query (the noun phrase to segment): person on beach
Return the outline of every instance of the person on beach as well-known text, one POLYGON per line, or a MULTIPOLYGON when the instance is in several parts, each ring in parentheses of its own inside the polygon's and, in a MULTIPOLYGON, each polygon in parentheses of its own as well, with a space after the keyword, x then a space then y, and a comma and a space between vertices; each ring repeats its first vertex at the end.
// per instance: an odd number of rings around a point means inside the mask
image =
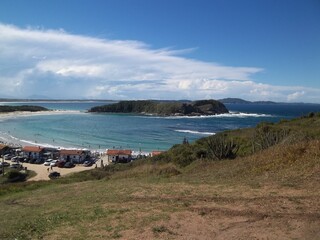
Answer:
POLYGON ((47 168, 47 172, 49 172, 49 168, 47 168))

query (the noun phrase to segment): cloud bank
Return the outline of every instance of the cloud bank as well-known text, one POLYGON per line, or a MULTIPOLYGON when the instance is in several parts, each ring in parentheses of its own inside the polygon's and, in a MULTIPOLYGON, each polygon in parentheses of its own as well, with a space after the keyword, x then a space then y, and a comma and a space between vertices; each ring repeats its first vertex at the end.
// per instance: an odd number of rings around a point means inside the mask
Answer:
POLYGON ((233 97, 239 97, 252 100, 298 101, 302 99, 318 103, 319 89, 311 89, 299 87, 274 86, 255 82, 251 77, 255 74, 260 72, 264 69, 253 67, 240 67, 226 66, 211 62, 206 62, 188 58, 183 55, 190 50, 154 49, 142 42, 104 39, 67 33, 62 30, 48 30, 33 28, 20 28, 0 23, 0 97, 7 96, 22 98, 34 95, 41 95, 56 99, 60 98, 67 99, 75 98, 82 99, 86 98, 107 99, 193 99, 233 97))

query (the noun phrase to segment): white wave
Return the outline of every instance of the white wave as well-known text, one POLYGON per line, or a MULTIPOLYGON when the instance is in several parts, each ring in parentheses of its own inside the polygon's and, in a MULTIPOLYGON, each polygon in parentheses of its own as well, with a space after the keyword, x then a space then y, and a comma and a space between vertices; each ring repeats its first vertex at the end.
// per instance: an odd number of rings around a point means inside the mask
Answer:
POLYGON ((212 132, 203 132, 188 130, 175 130, 176 132, 189 133, 193 134, 208 135, 213 135, 216 133, 212 132))
POLYGON ((213 115, 209 115, 191 116, 155 116, 151 115, 145 116, 139 116, 137 117, 152 118, 171 119, 196 119, 215 118, 246 118, 253 117, 257 118, 262 117, 274 117, 273 115, 267 114, 251 113, 237 112, 233 112, 231 111, 228 113, 213 115))
POLYGON ((266 114, 252 113, 235 112, 230 111, 230 113, 226 114, 222 114, 225 115, 230 115, 230 117, 235 117, 233 116, 240 117, 274 117, 274 116, 270 114, 266 114))

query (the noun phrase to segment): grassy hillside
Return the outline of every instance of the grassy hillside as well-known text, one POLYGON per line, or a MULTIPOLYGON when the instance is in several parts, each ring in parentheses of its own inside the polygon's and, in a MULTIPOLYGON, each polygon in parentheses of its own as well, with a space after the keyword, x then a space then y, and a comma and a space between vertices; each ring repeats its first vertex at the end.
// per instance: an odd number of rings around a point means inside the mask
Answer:
POLYGON ((320 190, 319 186, 320 174, 320 115, 311 116, 275 124, 261 124, 255 128, 225 132, 223 140, 227 141, 233 139, 234 144, 240 144, 235 158, 218 160, 210 156, 207 146, 208 139, 202 139, 193 144, 177 145, 165 154, 156 158, 137 161, 129 164, 119 164, 76 174, 56 181, 34 183, 30 182, 0 186, 0 225, 0 239, 186 239, 320 239, 320 190), (252 149, 252 140, 261 131, 268 136, 278 136, 278 140, 266 148, 252 149))

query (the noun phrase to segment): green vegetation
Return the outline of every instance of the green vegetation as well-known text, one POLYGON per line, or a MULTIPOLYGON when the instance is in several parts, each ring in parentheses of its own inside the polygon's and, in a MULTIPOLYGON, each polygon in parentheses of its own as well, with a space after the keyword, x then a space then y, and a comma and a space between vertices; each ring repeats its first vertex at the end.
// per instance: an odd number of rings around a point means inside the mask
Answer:
POLYGON ((44 111, 48 111, 48 109, 40 106, 34 106, 28 105, 16 106, 2 105, 4 106, 0 106, 0 113, 5 113, 19 111, 27 111, 31 112, 44 111))
POLYGON ((298 119, 282 121, 278 123, 260 123, 258 127, 225 132, 199 140, 191 144, 187 143, 173 146, 169 151, 153 158, 137 160, 128 164, 117 164, 78 173, 54 181, 13 183, 1 185, 0 194, 0 239, 138 239, 179 239, 211 239, 215 237, 222 239, 254 239, 257 233, 267 239, 318 239, 320 219, 320 188, 318 188, 320 172, 320 114, 310 114, 298 119), (218 145, 217 149, 230 154, 214 155, 214 142, 218 145))
MULTIPOLYGON (((20 171, 15 169, 11 169, 7 167, 5 167, 4 176, 1 172, 0 179, 0 184, 7 184, 9 187, 10 189, 10 184, 7 183, 10 183, 23 182, 32 177, 35 176, 36 173, 33 171, 28 170, 26 171, 24 170, 20 171)), ((0 195, 3 193, 0 189, 0 195)), ((2 190, 4 190, 3 188, 2 190)), ((1 169, 2 171, 2 168, 1 169)))
POLYGON ((18 182, 25 181, 27 177, 27 174, 25 173, 23 173, 17 170, 12 170, 8 172, 7 172, 5 176, 6 176, 7 180, 7 182, 11 183, 14 182, 18 182))
POLYGON ((178 101, 170 102, 163 102, 147 100, 142 101, 121 101, 118 103, 107 105, 90 108, 89 112, 101 112, 124 113, 134 113, 155 114, 164 116, 169 115, 211 115, 216 114, 227 113, 228 111, 224 105, 221 102, 213 100, 204 100, 196 101, 188 103, 176 102, 178 101))

